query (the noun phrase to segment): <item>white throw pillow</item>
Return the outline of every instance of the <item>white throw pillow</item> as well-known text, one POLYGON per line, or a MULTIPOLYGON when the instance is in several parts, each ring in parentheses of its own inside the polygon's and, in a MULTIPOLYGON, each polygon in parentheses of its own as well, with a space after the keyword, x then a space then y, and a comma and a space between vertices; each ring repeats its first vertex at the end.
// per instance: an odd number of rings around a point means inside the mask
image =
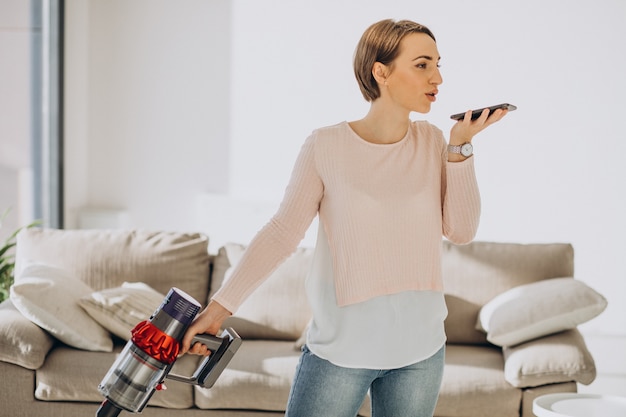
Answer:
POLYGON ((133 283, 125 282, 119 287, 111 288, 89 294, 79 300, 79 305, 95 320, 103 327, 124 340, 130 339, 132 329, 140 322, 148 319, 161 304, 165 296, 144 283, 137 282, 133 283))
POLYGON ((494 298, 482 307, 478 316, 477 329, 482 330, 487 333, 487 341, 499 346, 513 346, 543 336, 565 330, 571 329, 599 315, 607 306, 607 302, 604 297, 582 282, 570 277, 544 280, 519 286, 504 292, 494 298))
POLYGON ((83 282, 72 276, 64 270, 53 266, 37 263, 30 263, 24 267, 10 291, 14 306, 27 318, 67 345, 86 350, 111 352, 113 344, 110 334, 88 315, 78 304, 80 298, 91 293, 93 289, 83 282))

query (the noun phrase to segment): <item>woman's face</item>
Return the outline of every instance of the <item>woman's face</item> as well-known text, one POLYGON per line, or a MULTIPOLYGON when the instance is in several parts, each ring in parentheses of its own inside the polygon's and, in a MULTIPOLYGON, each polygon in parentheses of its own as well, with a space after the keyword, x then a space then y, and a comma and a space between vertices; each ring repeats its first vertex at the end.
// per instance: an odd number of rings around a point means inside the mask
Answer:
POLYGON ((404 37, 400 44, 400 53, 390 66, 386 68, 388 73, 381 91, 386 91, 387 98, 395 105, 406 110, 422 113, 430 112, 431 104, 436 100, 437 88, 443 81, 439 70, 440 56, 435 41, 429 36, 422 33, 413 33, 404 37))

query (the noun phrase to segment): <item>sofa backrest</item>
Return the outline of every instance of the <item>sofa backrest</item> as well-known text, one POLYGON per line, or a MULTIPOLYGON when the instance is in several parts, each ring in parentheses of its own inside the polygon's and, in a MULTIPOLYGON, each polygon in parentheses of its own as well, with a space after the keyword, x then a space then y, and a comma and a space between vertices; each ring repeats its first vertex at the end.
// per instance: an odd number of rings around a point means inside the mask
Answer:
POLYGON ((208 238, 198 233, 156 232, 137 230, 64 230, 31 228, 22 230, 17 237, 16 256, 16 280, 19 280, 20 269, 28 262, 37 262, 60 267, 86 283, 96 291, 121 285, 124 282, 143 282, 165 295, 172 286, 176 286, 192 296, 201 303, 205 302, 208 293, 210 260, 208 252, 208 238))
POLYGON ((445 240, 442 254, 444 287, 446 293, 455 295, 481 306, 499 294, 509 289, 517 286, 551 278, 564 277, 572 277, 574 273, 574 252, 571 244, 563 243, 537 244, 500 243, 486 242, 473 242, 467 245, 454 245, 445 240))
MULTIPOLYGON (((177 286, 204 304, 207 299, 212 258, 208 253, 208 239, 205 235, 168 232, 154 232, 134 230, 79 230, 25 229, 18 235, 16 254, 16 280, 19 280, 19 271, 26 262, 35 261, 63 268, 86 283, 96 291, 121 285, 124 281, 145 283, 164 294, 173 286, 177 286)), ((449 312, 445 325, 449 343, 486 344, 486 334, 476 329, 476 322, 481 307, 497 295, 513 287, 546 279, 574 276, 574 248, 567 243, 531 244, 473 242, 467 245, 456 245, 443 241, 443 271, 444 289, 449 312)), ((229 265, 221 265, 216 257, 216 270, 213 285, 217 290, 229 265)), ((300 251, 290 262, 309 264, 309 251, 300 251)), ((285 334, 284 317, 259 322, 268 328, 268 322, 281 324, 280 331, 285 334)), ((296 281, 304 281, 309 267, 297 268, 296 281)), ((289 338, 300 331, 297 326, 304 327, 304 319, 289 328, 289 338)), ((304 295, 304 284, 297 289, 303 293, 290 297, 301 303, 304 295)), ((252 313, 244 318, 256 324, 252 313)), ((270 308, 264 317, 275 311, 270 308)))
POLYGON ((456 245, 444 240, 442 259, 444 287, 449 314, 445 324, 449 343, 469 343, 480 344, 487 343, 485 334, 476 330, 475 326, 480 308, 500 293, 517 286, 551 278, 572 277, 574 273, 574 251, 572 245, 567 243, 529 244, 483 242, 473 242, 467 245, 456 245))

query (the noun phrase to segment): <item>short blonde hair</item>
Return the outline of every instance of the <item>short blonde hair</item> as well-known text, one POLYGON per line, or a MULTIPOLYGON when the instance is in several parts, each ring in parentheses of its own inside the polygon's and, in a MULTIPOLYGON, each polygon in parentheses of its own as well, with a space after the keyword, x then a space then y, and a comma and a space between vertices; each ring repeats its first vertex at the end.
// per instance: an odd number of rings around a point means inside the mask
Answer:
POLYGON ((379 62, 385 65, 390 65, 398 55, 400 51, 400 44, 403 38, 409 34, 414 33, 423 33, 429 36, 436 41, 434 35, 426 26, 407 20, 395 21, 391 19, 386 19, 373 24, 363 34, 356 48, 353 61, 354 71, 361 91, 366 101, 373 101, 380 97, 380 90, 377 82, 372 74, 372 70, 375 63, 379 62))

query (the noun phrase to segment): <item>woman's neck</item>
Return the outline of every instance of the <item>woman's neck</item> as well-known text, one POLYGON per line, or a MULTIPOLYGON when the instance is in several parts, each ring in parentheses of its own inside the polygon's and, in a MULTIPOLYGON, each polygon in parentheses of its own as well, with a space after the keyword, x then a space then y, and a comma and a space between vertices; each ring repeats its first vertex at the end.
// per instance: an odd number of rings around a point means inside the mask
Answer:
POLYGON ((367 115, 363 118, 349 123, 351 127, 360 137, 369 142, 383 144, 389 144, 397 142, 404 138, 408 130, 410 122, 408 113, 403 111, 392 111, 386 106, 378 105, 377 101, 373 102, 367 115))

